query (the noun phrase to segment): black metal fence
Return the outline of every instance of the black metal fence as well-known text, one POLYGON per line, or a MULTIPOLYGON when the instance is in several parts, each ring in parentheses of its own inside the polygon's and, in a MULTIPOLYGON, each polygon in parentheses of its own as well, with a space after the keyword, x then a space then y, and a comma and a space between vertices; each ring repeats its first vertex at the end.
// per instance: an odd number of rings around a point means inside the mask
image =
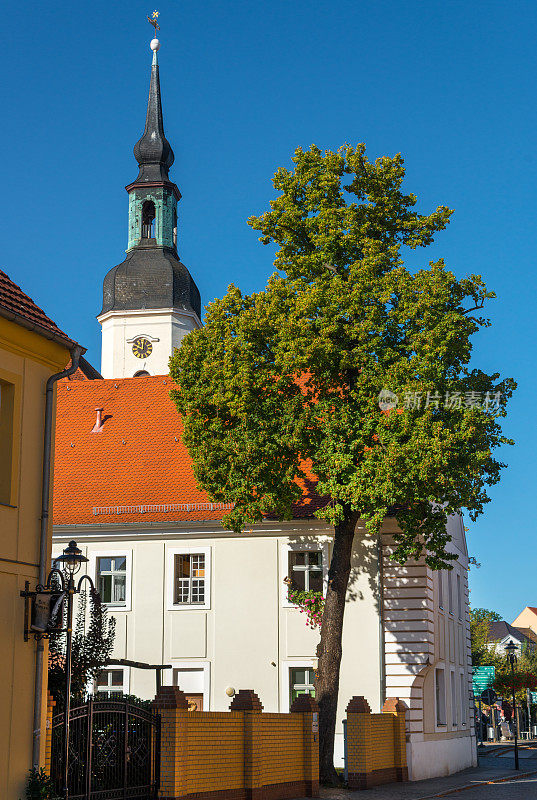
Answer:
MULTIPOLYGON (((157 797, 159 781, 160 753, 160 717, 149 710, 126 701, 98 700, 91 698, 85 704, 71 709, 69 739, 68 800, 152 800, 157 797)), ((63 796, 64 722, 63 714, 56 714, 52 721, 52 744, 51 775, 59 796, 63 796)))

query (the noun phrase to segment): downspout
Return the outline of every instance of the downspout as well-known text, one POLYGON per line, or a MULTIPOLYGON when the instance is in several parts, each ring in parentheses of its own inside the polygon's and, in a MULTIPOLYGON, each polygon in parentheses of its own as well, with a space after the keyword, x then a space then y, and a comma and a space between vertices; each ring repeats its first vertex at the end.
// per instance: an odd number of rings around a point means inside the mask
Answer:
MULTIPOLYGON (((54 389, 56 382, 74 373, 78 368, 80 356, 86 349, 76 344, 70 351, 71 359, 71 365, 61 372, 52 375, 47 380, 45 396, 44 437, 42 483, 42 503, 40 533, 39 584, 44 585, 46 581, 49 566, 47 562, 48 540, 48 530, 50 502, 51 453, 52 449, 52 428, 54 413, 54 389)), ((32 763, 34 768, 38 769, 40 765, 40 743, 42 708, 44 653, 44 642, 42 638, 37 641, 36 658, 34 705, 33 734, 32 763)))

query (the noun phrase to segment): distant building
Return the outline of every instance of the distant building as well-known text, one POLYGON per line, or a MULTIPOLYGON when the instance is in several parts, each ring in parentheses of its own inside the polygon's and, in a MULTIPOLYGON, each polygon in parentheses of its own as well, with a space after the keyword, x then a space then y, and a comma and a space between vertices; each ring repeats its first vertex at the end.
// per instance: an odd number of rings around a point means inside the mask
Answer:
MULTIPOLYGON (((27 580, 33 590, 40 581, 40 573, 49 574, 52 518, 41 527, 44 448, 44 426, 46 414, 46 387, 48 379, 67 365, 73 353, 82 351, 4 272, 0 271, 0 609, 0 640, 3 655, 0 665, 0 797, 7 800, 17 800, 24 795, 24 787, 31 765, 44 764, 44 729, 46 705, 46 642, 36 643, 33 637, 24 642, 24 602, 20 595, 27 580)), ((52 433, 55 395, 50 393, 49 420, 52 433)))
POLYGON ((535 640, 529 636, 521 629, 511 625, 504 620, 500 621, 494 621, 490 623, 488 641, 498 653, 505 654, 507 645, 512 643, 521 651, 526 647, 534 650, 535 644, 535 640))
POLYGON ((520 630, 537 644, 537 607, 525 607, 512 623, 513 626, 520 630))

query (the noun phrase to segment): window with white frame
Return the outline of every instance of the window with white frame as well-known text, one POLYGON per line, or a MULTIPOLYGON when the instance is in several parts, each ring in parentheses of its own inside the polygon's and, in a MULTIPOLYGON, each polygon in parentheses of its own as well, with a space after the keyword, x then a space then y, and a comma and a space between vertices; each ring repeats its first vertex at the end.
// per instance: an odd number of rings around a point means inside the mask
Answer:
POLYGON ((437 668, 435 671, 435 688, 436 710, 436 722, 437 726, 442 726, 446 725, 446 702, 445 679, 444 668, 437 668))
POLYGON ((315 684, 314 686, 315 673, 314 669, 309 667, 292 667, 289 671, 290 705, 296 700, 298 696, 306 694, 315 697, 315 684))
POLYGON ((453 614, 454 609, 453 604, 453 583, 452 579, 453 577, 452 570, 447 571, 448 587, 448 591, 449 613, 453 614))
POLYGON ((288 552, 288 577, 290 578, 293 588, 305 591, 315 591, 319 592, 323 590, 323 568, 322 551, 318 550, 313 550, 303 551, 293 550, 288 552))
POLYGON ((462 590, 461 577, 458 573, 456 577, 457 593, 458 615, 458 619, 462 620, 462 610, 463 606, 462 599, 462 590))
POLYGON ((110 668, 102 670, 95 682, 94 689, 94 693, 102 699, 117 699, 128 693, 126 670, 119 668, 110 668))
POLYGON ((179 605, 200 605, 205 603, 206 591, 206 554, 202 552, 200 553, 176 553, 174 557, 174 604, 179 605))
POLYGON ((103 603, 118 606, 126 606, 127 561, 127 555, 108 555, 106 556, 98 556, 96 560, 96 565, 97 587, 103 603))
POLYGON ((443 572, 439 570, 438 575, 438 602, 439 606, 443 611, 444 606, 443 593, 443 572))

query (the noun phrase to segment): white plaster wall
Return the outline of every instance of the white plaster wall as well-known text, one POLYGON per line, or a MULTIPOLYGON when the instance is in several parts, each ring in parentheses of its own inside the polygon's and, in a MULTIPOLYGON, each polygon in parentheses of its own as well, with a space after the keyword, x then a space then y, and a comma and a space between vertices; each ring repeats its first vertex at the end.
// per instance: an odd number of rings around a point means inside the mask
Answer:
POLYGON ((459 738, 446 738, 424 741, 412 741, 407 744, 407 758, 410 780, 415 781, 436 777, 445 776, 477 765, 476 737, 461 737, 459 738))
MULTIPOLYGON (((132 551, 131 610, 109 609, 118 622, 114 657, 154 663, 170 664, 175 668, 198 668, 207 688, 204 710, 228 710, 230 701, 224 690, 228 687, 255 689, 267 712, 289 711, 289 668, 304 666, 315 667, 319 633, 306 627, 305 616, 286 603, 282 585, 287 573, 287 552, 290 541, 305 548, 317 539, 329 559, 331 537, 322 523, 307 523, 307 536, 290 523, 286 531, 268 532, 259 531, 241 536, 211 531, 204 536, 194 531, 154 536, 144 535, 143 530, 131 537, 101 534, 105 541, 93 541, 77 531, 77 542, 84 548, 94 571, 96 557, 107 552, 132 551), (178 547, 196 549, 209 546, 211 555, 211 594, 209 608, 179 607, 167 611, 167 572, 172 568, 172 550, 178 547), (316 525, 319 532, 312 537, 311 528, 316 525)), ((357 532, 349 595, 345 615, 336 743, 336 764, 343 766, 342 722, 348 702, 353 695, 365 695, 373 711, 380 710, 381 680, 381 648, 377 593, 377 559, 375 542, 357 532)), ((130 669, 130 692, 145 699, 155 695, 155 672, 130 669)), ((56 539, 54 547, 58 553, 65 544, 56 539)), ((165 673, 164 682, 169 681, 172 673, 165 673)), ((61 540, 65 542, 73 536, 69 534, 61 540)))
POLYGON ((168 375, 168 360, 185 335, 191 330, 201 327, 201 323, 196 315, 171 309, 160 309, 152 311, 148 310, 138 311, 115 311, 106 313, 98 318, 102 328, 102 349, 101 372, 104 378, 114 378, 133 377, 136 372, 144 369, 151 375, 168 375), (137 358, 132 351, 132 339, 142 335, 150 339, 153 347, 152 354, 146 359, 137 358))
MULTIPOLYGON (((110 609, 118 621, 114 656, 152 663, 170 664, 174 668, 163 675, 163 682, 169 682, 177 669, 188 686, 203 686, 204 710, 227 710, 230 701, 225 688, 256 690, 267 712, 289 710, 289 668, 302 666, 315 667, 319 633, 306 627, 304 615, 288 604, 283 581, 287 573, 288 548, 308 549, 318 544, 328 564, 331 552, 332 533, 320 520, 259 526, 241 536, 225 532, 215 524, 195 523, 168 530, 118 527, 93 532, 78 527, 55 536, 55 553, 75 536, 89 558, 89 569, 95 569, 95 558, 102 553, 124 551, 132 556, 130 610, 110 609), (168 578, 173 568, 173 551, 203 549, 210 554, 210 600, 203 609, 190 606, 170 607, 168 578)), ((377 543, 360 529, 356 532, 344 628, 335 749, 335 764, 343 765, 342 722, 349 699, 354 695, 365 695, 374 713, 381 710, 385 659, 387 666, 386 695, 403 697, 410 707, 407 724, 410 739, 409 756, 414 780, 464 769, 473 763, 474 744, 472 707, 469 695, 465 724, 452 725, 449 685, 450 669, 470 683, 468 661, 467 586, 464 536, 460 524, 453 545, 461 559, 455 570, 464 579, 465 617, 460 622, 456 602, 453 615, 438 608, 438 574, 423 566, 401 568, 385 562, 384 591, 385 633, 381 629, 379 616, 377 543), (434 668, 442 664, 447 668, 447 726, 436 726, 434 668)), ((155 673, 130 669, 130 692, 149 699, 155 694, 155 673)), ((457 703, 462 701, 457 676, 457 703)))

